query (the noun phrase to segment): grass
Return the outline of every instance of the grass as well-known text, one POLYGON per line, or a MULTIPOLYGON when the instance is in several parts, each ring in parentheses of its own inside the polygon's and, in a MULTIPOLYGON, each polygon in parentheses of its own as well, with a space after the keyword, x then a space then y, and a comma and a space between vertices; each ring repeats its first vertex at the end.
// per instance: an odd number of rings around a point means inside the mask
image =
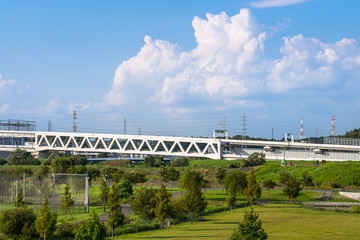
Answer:
MULTIPOLYGON (((255 206, 255 210, 259 215, 263 227, 267 233, 270 239, 297 239, 301 240, 314 239, 360 239, 360 230, 357 225, 360 220, 360 214, 341 213, 331 212, 322 212, 301 208, 296 205, 278 205, 272 204, 270 205, 255 206)), ((229 239, 233 231, 237 226, 239 221, 243 219, 244 212, 249 210, 249 208, 241 208, 233 211, 232 214, 227 211, 210 215, 205 217, 205 221, 196 223, 192 225, 188 223, 182 223, 165 230, 158 230, 117 236, 116 239, 176 239, 220 239, 229 239)))

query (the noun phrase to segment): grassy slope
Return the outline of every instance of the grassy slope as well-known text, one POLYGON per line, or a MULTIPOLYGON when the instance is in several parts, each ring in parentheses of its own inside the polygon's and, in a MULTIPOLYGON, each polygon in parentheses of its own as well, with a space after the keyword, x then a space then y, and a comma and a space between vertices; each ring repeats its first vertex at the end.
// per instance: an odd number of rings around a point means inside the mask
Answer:
MULTIPOLYGON (((310 239, 360 239, 360 230, 357 223, 360 221, 360 214, 351 214, 328 212, 321 212, 307 209, 303 209, 297 206, 281 205, 272 205, 255 206, 255 210, 259 215, 263 223, 263 227, 268 234, 270 239, 299 239, 303 240, 310 239)), ((244 209, 237 209, 231 214, 228 212, 215 214, 205 217, 206 221, 193 224, 186 223, 182 223, 165 230, 158 230, 118 236, 116 239, 203 239, 228 239, 240 220, 242 220, 244 211, 250 208, 244 209)))

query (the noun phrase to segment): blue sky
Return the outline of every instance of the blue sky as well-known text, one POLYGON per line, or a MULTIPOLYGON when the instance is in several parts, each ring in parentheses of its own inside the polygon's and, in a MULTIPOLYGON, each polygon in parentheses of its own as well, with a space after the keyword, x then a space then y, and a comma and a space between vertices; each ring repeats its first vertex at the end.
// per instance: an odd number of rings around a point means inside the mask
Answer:
POLYGON ((206 1, 149 1, 1 1, 0 7, 0 119, 13 119, 36 120, 38 130, 46 130, 50 119, 53 131, 72 131, 72 110, 78 113, 77 125, 80 132, 94 132, 123 133, 126 117, 127 133, 138 134, 139 130, 144 134, 188 136, 211 136, 212 132, 225 117, 225 125, 231 135, 242 134, 242 114, 246 114, 247 135, 270 138, 272 127, 276 138, 281 138, 285 132, 293 132, 296 138, 300 133, 300 116, 304 117, 304 136, 329 135, 331 127, 331 115, 336 115, 336 133, 341 134, 359 127, 360 107, 360 60, 359 1, 316 0, 206 1))

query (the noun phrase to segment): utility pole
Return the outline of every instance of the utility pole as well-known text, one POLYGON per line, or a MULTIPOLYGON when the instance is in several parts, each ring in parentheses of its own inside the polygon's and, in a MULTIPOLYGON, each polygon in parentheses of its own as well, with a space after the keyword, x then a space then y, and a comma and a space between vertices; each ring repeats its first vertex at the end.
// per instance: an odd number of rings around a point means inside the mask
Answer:
POLYGON ((272 128, 272 141, 274 141, 274 128, 272 128))
POLYGON ((73 132, 77 132, 77 122, 76 124, 77 114, 75 109, 73 112, 73 132))
POLYGON ((141 127, 139 125, 138 130, 138 135, 141 135, 141 127))
POLYGON ((127 130, 126 127, 126 118, 124 118, 124 133, 125 135, 127 131, 125 130, 127 130))
POLYGON ((51 132, 51 124, 52 126, 50 119, 48 122, 48 132, 51 132))

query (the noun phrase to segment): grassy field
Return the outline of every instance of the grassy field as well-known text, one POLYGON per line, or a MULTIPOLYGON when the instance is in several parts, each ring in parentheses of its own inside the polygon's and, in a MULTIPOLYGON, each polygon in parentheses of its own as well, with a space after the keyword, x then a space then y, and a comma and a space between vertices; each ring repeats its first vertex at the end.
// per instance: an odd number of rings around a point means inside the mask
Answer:
MULTIPOLYGON (((297 239, 301 240, 312 239, 360 239, 360 231, 358 224, 360 221, 360 214, 356 214, 329 212, 323 212, 300 208, 298 205, 278 205, 273 204, 269 205, 256 206, 255 210, 259 215, 263 223, 263 227, 269 236, 269 239, 297 239)), ((196 223, 192 225, 188 223, 182 223, 165 230, 157 230, 118 236, 116 239, 173 239, 204 239, 228 239, 238 224, 238 222, 242 220, 244 211, 249 210, 249 208, 241 208, 233 211, 234 213, 224 212, 211 215, 205 217, 205 221, 196 223)))

